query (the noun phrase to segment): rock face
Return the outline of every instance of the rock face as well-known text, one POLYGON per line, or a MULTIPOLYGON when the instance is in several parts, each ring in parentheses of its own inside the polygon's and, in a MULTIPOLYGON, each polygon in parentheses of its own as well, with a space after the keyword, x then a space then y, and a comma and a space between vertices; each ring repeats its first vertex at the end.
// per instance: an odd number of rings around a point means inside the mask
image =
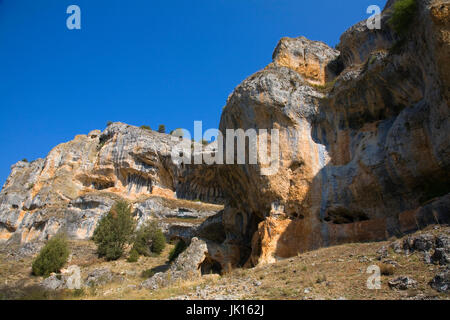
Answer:
POLYGON ((450 219, 449 169, 450 161, 450 122, 448 68, 450 58, 449 23, 449 2, 420 0, 409 34, 403 39, 388 25, 394 1, 389 1, 382 14, 382 30, 369 30, 363 20, 343 34, 337 51, 323 44, 301 38, 281 40, 274 53, 272 64, 248 78, 233 91, 222 114, 219 128, 226 138, 226 129, 279 129, 279 169, 276 174, 268 176, 261 175, 262 165, 221 165, 219 179, 228 201, 222 217, 226 238, 222 244, 229 255, 223 261, 238 265, 254 265, 292 256, 304 251, 345 242, 380 240, 434 223, 448 223, 450 219))
POLYGON ((295 71, 303 76, 307 80, 312 83, 324 85, 328 81, 333 79, 339 71, 341 66, 338 59, 339 55, 339 51, 330 49, 325 43, 307 40, 304 36, 295 39, 289 38, 282 38, 279 42, 273 54, 273 65, 280 67, 286 67, 295 71))
MULTIPOLYGON (((222 202, 222 192, 214 182, 214 176, 202 174, 203 167, 189 168, 171 160, 171 151, 178 141, 171 136, 119 123, 113 123, 103 133, 97 130, 87 135, 76 136, 73 141, 62 144, 53 149, 45 159, 39 159, 30 163, 20 162, 12 167, 12 171, 0 194, 0 240, 19 241, 23 243, 35 240, 44 240, 63 228, 74 239, 86 239, 92 236, 97 222, 109 210, 116 200, 125 199, 133 203, 141 223, 150 217, 158 218, 171 212, 173 218, 181 213, 181 218, 186 215, 182 207, 178 208, 173 205, 169 208, 160 205, 155 209, 148 203, 158 203, 160 197, 176 200, 177 197, 215 202, 222 202)), ((198 218, 205 218, 219 211, 219 206, 210 211, 197 214, 198 218)))

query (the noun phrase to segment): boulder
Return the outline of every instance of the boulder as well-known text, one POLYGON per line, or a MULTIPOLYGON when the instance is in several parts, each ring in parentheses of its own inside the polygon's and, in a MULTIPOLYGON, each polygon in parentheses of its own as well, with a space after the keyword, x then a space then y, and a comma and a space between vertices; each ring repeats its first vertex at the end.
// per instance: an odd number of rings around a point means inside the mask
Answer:
POLYGON ((449 292, 450 290, 450 270, 446 268, 446 270, 439 273, 430 281, 429 285, 434 289, 440 292, 449 292))
POLYGON ((44 288, 48 290, 59 290, 64 289, 66 288, 64 279, 63 279, 61 275, 53 274, 52 274, 41 282, 40 285, 44 288))
POLYGON ((450 264, 450 252, 447 250, 443 248, 436 248, 432 256, 431 257, 431 261, 435 264, 443 265, 447 265, 450 264))
POLYGON ((166 272, 160 272, 156 274, 142 283, 141 282, 141 287, 148 289, 154 290, 158 288, 165 287, 177 281, 190 280, 198 278, 203 274, 220 273, 222 269, 222 267, 218 261, 214 261, 210 254, 211 252, 215 252, 214 248, 210 247, 208 241, 194 237, 186 250, 182 252, 166 272))
POLYGON ((71 289, 69 290, 79 289, 82 287, 81 274, 80 268, 76 265, 72 265, 65 269, 61 270, 61 273, 57 274, 54 273, 42 281, 40 285, 44 288, 48 290, 54 290, 71 289))
POLYGON ((446 250, 450 250, 450 236, 446 234, 441 234, 437 236, 436 235, 435 246, 437 248, 442 248, 446 250))
POLYGON ((110 269, 106 267, 104 268, 98 268, 91 271, 86 278, 85 281, 86 286, 99 286, 107 284, 113 281, 114 280, 114 276, 110 269))
POLYGON ((388 284, 391 289, 401 290, 405 290, 412 289, 417 287, 417 282, 413 279, 407 276, 401 276, 396 278, 389 281, 388 284))

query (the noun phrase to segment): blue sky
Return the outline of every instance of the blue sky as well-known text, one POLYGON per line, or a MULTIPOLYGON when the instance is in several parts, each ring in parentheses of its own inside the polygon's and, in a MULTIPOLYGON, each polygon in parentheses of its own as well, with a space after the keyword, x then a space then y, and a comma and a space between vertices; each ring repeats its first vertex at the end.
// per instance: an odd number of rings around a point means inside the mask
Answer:
POLYGON ((347 28, 369 16, 365 11, 368 6, 374 4, 383 8, 386 0, 333 0, 311 1, 289 0, 185 0, 181 1, 123 0, 0 0, 0 145, 2 152, 0 159, 0 186, 6 180, 12 164, 24 158, 31 160, 45 156, 57 144, 71 140, 76 134, 85 134, 94 129, 104 130, 107 121, 120 121, 134 125, 149 125, 155 130, 159 124, 165 124, 168 130, 180 127, 192 129, 194 120, 202 120, 204 129, 217 127, 222 109, 228 96, 241 81, 270 63, 272 53, 279 39, 285 36, 294 37, 303 35, 312 40, 321 40, 332 46, 338 43, 339 37, 347 28), (68 30, 66 26, 66 8, 74 3, 81 8, 81 30, 68 30))

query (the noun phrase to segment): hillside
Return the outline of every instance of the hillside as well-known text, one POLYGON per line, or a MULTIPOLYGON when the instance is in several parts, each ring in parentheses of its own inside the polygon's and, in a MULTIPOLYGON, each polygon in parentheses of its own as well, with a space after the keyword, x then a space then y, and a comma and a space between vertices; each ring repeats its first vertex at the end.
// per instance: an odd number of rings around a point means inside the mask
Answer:
POLYGON ((6 257, 4 248, 0 255, 2 263, 1 268, 0 283, 8 284, 0 286, 0 298, 5 299, 101 299, 180 299, 211 300, 215 299, 296 300, 337 300, 408 299, 419 300, 450 299, 449 293, 437 291, 429 285, 437 274, 447 273, 442 285, 450 286, 450 276, 448 268, 438 263, 426 262, 424 256, 433 254, 433 248, 427 251, 415 250, 407 253, 403 250, 395 250, 393 244, 398 243, 402 245, 408 239, 425 239, 430 236, 438 236, 450 238, 450 227, 441 227, 435 226, 400 239, 373 243, 354 243, 316 250, 274 263, 250 269, 238 269, 222 275, 214 274, 176 282, 168 287, 155 290, 149 290, 140 286, 145 279, 142 275, 143 270, 153 269, 157 272, 167 268, 166 261, 169 247, 160 258, 141 258, 138 263, 127 263, 124 258, 114 262, 100 261, 95 254, 95 246, 88 242, 73 242, 71 245, 74 255, 71 262, 81 266, 84 278, 95 270, 108 270, 112 273, 107 279, 100 280, 96 285, 79 290, 44 290, 38 286, 40 280, 30 275, 31 256, 25 257, 6 257), (389 274, 381 275, 381 290, 368 290, 366 283, 370 275, 366 271, 370 265, 378 265, 385 271, 387 265, 393 266, 389 274), (403 290, 389 288, 388 282, 401 276, 407 276, 417 282, 416 286, 403 290), (383 256, 383 248, 387 248, 387 255, 383 256))

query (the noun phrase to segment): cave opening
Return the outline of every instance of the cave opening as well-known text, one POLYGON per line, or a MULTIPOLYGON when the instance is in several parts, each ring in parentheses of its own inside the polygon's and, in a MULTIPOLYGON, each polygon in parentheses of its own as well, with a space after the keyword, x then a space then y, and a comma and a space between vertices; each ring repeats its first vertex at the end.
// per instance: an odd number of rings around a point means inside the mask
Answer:
POLYGON ((200 264, 200 268, 199 266, 202 275, 215 274, 222 274, 222 265, 217 261, 208 257, 200 264))

